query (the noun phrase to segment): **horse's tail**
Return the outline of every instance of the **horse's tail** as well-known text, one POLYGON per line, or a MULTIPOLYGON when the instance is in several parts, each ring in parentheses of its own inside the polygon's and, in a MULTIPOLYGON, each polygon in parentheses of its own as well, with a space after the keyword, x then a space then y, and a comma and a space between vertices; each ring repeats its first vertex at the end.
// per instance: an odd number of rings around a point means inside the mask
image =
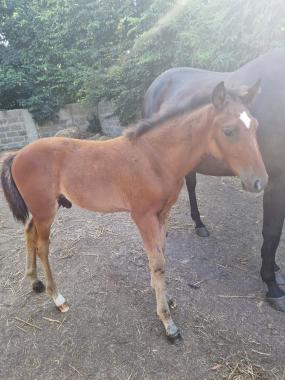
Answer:
POLYGON ((11 167, 14 159, 16 155, 12 155, 4 160, 1 175, 1 181, 4 194, 11 211, 12 211, 14 218, 21 222, 25 224, 29 216, 29 212, 27 207, 13 179, 11 171, 11 167))

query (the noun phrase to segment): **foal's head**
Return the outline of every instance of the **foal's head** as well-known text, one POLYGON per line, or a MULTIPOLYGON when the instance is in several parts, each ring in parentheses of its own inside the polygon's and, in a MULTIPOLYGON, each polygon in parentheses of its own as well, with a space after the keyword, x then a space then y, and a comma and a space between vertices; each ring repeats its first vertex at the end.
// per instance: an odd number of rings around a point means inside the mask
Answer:
POLYGON ((243 94, 238 95, 226 91, 223 81, 217 85, 212 94, 212 100, 214 113, 209 143, 209 153, 218 159, 225 161, 235 174, 239 176, 245 189, 252 192, 258 192, 264 189, 267 183, 268 178, 256 139, 256 134, 258 123, 256 119, 252 116, 246 106, 254 99, 260 88, 260 80, 251 88, 244 89, 243 94))

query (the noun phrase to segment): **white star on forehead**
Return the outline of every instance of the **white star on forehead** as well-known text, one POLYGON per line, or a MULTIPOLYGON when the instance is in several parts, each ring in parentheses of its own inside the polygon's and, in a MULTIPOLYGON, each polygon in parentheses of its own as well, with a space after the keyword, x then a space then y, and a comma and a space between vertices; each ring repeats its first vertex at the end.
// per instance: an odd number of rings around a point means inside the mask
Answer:
POLYGON ((244 124, 247 129, 249 129, 251 126, 251 119, 248 115, 246 111, 243 111, 240 115, 239 119, 240 117, 240 119, 244 124))

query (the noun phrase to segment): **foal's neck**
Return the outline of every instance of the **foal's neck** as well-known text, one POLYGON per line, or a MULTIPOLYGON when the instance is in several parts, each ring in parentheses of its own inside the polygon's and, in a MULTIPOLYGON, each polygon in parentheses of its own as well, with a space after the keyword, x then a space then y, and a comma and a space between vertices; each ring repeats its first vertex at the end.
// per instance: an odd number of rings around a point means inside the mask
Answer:
POLYGON ((210 133, 210 127, 213 117, 213 105, 207 105, 197 110, 187 113, 181 115, 169 120, 165 124, 152 129, 145 135, 145 139, 154 151, 156 156, 160 159, 166 168, 170 171, 172 175, 178 179, 182 178, 194 168, 200 161, 203 155, 208 153, 208 144, 210 133))

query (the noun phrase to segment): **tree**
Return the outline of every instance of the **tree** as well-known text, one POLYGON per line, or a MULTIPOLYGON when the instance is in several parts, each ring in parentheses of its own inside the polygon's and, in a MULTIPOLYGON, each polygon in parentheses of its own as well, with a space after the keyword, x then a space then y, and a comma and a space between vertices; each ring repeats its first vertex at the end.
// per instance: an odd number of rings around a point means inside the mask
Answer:
POLYGON ((0 0, 0 108, 24 107, 29 109, 38 121, 51 118, 63 104, 75 101, 84 101, 95 106, 102 98, 113 99, 121 121, 125 124, 139 116, 144 94, 150 83, 163 71, 174 66, 192 66, 222 71, 235 69, 247 61, 276 46, 285 46, 285 0, 210 0, 51 0, 0 0))
POLYGON ((75 53, 71 44, 72 32, 69 28, 69 20, 70 6, 68 1, 44 0, 40 1, 34 0, 28 1, 13 0, 1 2, 2 16, 0 20, 2 41, 0 45, 0 107, 5 109, 19 107, 28 108, 33 114, 36 120, 40 121, 52 117, 62 104, 78 99, 79 90, 82 86, 81 78, 78 74, 78 66, 80 59, 75 53))
POLYGON ((110 97, 115 101, 120 119, 124 124, 136 118, 140 114, 144 93, 152 81, 163 71, 174 66, 191 66, 220 71, 233 70, 262 53, 278 46, 285 46, 285 4, 283 0, 273 0, 269 2, 265 0, 254 1, 250 0, 196 0, 166 1, 156 0, 146 8, 135 26, 137 32, 128 56, 123 52, 116 65, 110 67, 101 87, 107 88, 110 97))

